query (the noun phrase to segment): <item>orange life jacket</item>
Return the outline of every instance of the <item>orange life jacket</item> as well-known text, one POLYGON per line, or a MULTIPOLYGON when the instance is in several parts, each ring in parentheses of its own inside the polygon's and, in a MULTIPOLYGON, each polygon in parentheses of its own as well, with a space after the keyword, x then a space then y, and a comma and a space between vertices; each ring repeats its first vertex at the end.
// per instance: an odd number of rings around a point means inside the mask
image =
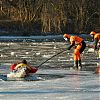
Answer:
POLYGON ((76 45, 81 43, 83 40, 81 37, 75 36, 71 36, 70 39, 71 45, 74 41, 76 45))
POLYGON ((100 40, 100 34, 98 33, 94 35, 94 41, 96 39, 100 40))

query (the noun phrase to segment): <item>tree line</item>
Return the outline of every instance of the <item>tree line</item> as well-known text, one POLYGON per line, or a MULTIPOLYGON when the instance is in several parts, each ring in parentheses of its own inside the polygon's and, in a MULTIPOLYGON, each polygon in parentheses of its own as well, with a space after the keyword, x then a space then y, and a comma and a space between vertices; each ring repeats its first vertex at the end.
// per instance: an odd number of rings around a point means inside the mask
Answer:
MULTIPOLYGON (((49 33, 61 33, 65 32, 74 33, 85 33, 95 29, 95 27, 98 27, 100 22, 100 0, 0 0, 0 22, 5 21, 3 22, 9 23, 9 21, 13 23, 11 25, 7 24, 7 27, 13 29, 13 28, 17 30, 22 30, 27 33, 28 32, 32 32, 34 31, 38 33, 38 32, 49 33), (14 26, 15 24, 15 28, 14 26)), ((4 27, 3 24, 2 27, 4 27)))

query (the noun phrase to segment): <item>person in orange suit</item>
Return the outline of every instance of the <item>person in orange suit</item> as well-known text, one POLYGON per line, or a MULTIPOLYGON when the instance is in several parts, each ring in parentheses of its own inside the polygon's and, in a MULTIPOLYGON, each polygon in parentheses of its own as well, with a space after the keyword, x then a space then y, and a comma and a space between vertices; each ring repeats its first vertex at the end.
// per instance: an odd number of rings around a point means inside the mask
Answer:
POLYGON ((94 44, 94 48, 95 50, 98 49, 98 45, 100 49, 100 43, 99 45, 100 41, 100 33, 97 33, 93 31, 91 32, 90 33, 91 37, 93 38, 94 44))
MULTIPOLYGON (((90 33, 91 37, 93 38, 94 44, 94 49, 97 50, 98 50, 99 60, 100 58, 100 33, 97 33, 93 31, 91 32, 90 33)), ((99 61, 99 66, 97 66, 95 73, 100 75, 100 63, 99 61)))
POLYGON ((98 46, 98 50, 99 60, 100 58, 100 38, 97 45, 98 46))
POLYGON ((78 36, 71 36, 68 34, 64 34, 63 36, 65 40, 70 42, 70 46, 66 49, 69 50, 73 47, 75 47, 74 52, 74 56, 73 54, 74 58, 73 56, 74 60, 74 67, 79 70, 82 68, 81 60, 81 56, 80 56, 82 52, 83 52, 86 47, 86 43, 84 42, 83 38, 82 38, 78 36))

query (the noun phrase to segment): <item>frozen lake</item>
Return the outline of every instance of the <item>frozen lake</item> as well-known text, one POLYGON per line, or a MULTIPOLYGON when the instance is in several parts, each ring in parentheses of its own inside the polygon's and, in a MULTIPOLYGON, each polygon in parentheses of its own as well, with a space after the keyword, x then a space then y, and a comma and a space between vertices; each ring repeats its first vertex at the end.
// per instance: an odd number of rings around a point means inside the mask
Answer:
POLYGON ((72 54, 73 50, 65 52, 55 57, 40 67, 36 74, 32 75, 29 80, 20 79, 12 80, 11 79, 3 80, 1 80, 5 78, 5 76, 2 76, 10 72, 9 70, 9 66, 14 62, 19 61, 24 58, 33 66, 37 66, 50 57, 55 54, 59 52, 64 48, 66 48, 67 43, 59 42, 36 42, 38 43, 32 42, 34 43, 30 42, 29 43, 25 42, 18 42, 14 43, 10 42, 1 42, 0 45, 0 78, 1 76, 0 85, 0 100, 100 100, 100 75, 93 74, 98 62, 97 53, 90 50, 90 52, 87 47, 85 51, 82 55, 82 59, 83 69, 85 71, 78 71, 70 70, 70 67, 74 66, 73 65, 73 58, 72 54))

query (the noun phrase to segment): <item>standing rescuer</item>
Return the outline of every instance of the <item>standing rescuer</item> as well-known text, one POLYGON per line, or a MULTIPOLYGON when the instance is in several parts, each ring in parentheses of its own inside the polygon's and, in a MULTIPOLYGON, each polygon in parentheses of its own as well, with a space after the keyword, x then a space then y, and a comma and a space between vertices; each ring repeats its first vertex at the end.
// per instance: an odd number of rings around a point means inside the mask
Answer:
POLYGON ((95 48, 94 46, 95 50, 97 49, 97 45, 100 40, 100 34, 93 31, 90 33, 90 34, 94 41, 95 48))
POLYGON ((71 36, 68 34, 64 34, 63 36, 65 40, 70 42, 70 46, 66 49, 69 50, 74 46, 75 47, 74 52, 74 56, 73 54, 74 58, 73 56, 74 60, 74 66, 75 68, 80 70, 82 67, 81 60, 81 56, 80 55, 84 50, 86 46, 86 44, 82 38, 77 36, 71 36))
MULTIPOLYGON (((95 51, 97 48, 99 51, 98 50, 99 60, 100 58, 100 33, 97 33, 93 31, 91 32, 90 33, 90 34, 94 41, 94 47, 95 51)), ((100 76, 100 63, 99 61, 99 65, 96 69, 96 74, 99 74, 100 76)))
POLYGON ((100 33, 95 33, 97 32, 92 31, 90 34, 94 41, 94 48, 95 50, 99 48, 99 53, 98 51, 99 55, 99 59, 100 57, 100 33))
POLYGON ((98 51, 99 59, 100 61, 100 40, 99 38, 98 44, 99 45, 97 45, 99 50, 98 51))

